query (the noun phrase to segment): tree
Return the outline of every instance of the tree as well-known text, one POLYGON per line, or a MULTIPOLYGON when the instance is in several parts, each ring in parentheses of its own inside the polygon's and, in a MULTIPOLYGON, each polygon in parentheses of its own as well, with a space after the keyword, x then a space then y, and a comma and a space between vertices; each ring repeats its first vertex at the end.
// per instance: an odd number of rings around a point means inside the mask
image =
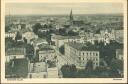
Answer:
POLYGON ((67 35, 66 30, 67 29, 59 29, 59 34, 62 35, 67 35))
POLYGON ((65 53, 64 46, 63 44, 59 49, 59 51, 62 55, 63 54, 65 53))
POLYGON ((94 74, 99 77, 108 77, 109 75, 107 67, 103 66, 99 66, 97 67, 96 67, 93 74, 94 74))
POLYGON ((5 32, 7 32, 11 29, 10 28, 9 26, 5 26, 5 32))
POLYGON ((93 61, 91 60, 89 60, 86 65, 85 70, 90 74, 93 70, 93 61))
POLYGON ((25 43, 27 43, 27 39, 24 37, 23 39, 25 43))
POLYGON ((115 59, 113 58, 110 63, 110 70, 111 76, 118 77, 120 77, 119 71, 123 71, 123 61, 121 60, 115 59))
POLYGON ((33 59, 34 53, 34 49, 33 45, 29 44, 27 44, 26 47, 26 55, 31 61, 33 59))
POLYGON ((71 36, 77 36, 79 34, 77 32, 73 32, 72 30, 68 32, 68 35, 71 36))
POLYGON ((15 38, 16 41, 22 39, 22 34, 18 31, 15 38))
POLYGON ((76 74, 77 70, 75 65, 64 65, 61 67, 61 71, 62 73, 64 78, 72 78, 76 77, 76 74))
POLYGON ((38 33, 39 29, 43 28, 42 27, 40 23, 36 23, 32 28, 33 28, 33 31, 37 36, 39 32, 38 33))

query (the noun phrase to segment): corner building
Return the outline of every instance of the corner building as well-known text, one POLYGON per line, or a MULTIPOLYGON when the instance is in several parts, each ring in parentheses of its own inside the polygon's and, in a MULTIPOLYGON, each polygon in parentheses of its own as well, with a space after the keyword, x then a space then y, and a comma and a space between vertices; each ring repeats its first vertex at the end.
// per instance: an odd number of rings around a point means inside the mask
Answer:
POLYGON ((97 48, 93 47, 88 47, 84 45, 86 44, 78 43, 65 43, 65 57, 66 57, 71 60, 69 64, 75 64, 77 68, 85 68, 87 63, 87 62, 91 60, 93 62, 93 66, 94 70, 98 65, 99 67, 99 60, 100 62, 99 56, 99 52, 97 48))

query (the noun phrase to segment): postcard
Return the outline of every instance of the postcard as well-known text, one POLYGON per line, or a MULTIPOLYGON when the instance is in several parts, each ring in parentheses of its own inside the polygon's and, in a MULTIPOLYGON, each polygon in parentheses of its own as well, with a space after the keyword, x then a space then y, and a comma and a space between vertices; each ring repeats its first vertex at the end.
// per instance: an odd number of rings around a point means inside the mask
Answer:
POLYGON ((126 83, 127 81, 127 0, 81 0, 20 0, 22 1, 16 0, 6 0, 2 1, 1 8, 2 11, 1 16, 1 79, 2 83, 126 83))

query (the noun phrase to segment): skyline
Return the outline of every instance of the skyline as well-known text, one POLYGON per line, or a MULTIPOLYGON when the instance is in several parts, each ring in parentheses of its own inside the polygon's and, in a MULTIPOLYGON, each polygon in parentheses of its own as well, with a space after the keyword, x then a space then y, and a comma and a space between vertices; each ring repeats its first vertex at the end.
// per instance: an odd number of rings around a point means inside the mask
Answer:
POLYGON ((123 13, 123 4, 119 3, 6 3, 5 10, 5 15, 10 15, 8 14, 15 15, 63 15, 67 14, 65 15, 69 14, 69 13, 71 10, 72 8, 73 14, 114 14, 123 13))

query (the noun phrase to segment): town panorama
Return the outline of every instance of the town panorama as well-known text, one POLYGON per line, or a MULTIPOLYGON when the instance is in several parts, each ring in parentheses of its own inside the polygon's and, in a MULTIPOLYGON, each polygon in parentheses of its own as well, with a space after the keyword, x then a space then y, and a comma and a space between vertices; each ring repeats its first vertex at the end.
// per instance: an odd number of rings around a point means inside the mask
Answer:
POLYGON ((5 59, 6 57, 5 64, 5 77, 8 78, 123 78, 124 74, 123 65, 124 58, 123 49, 123 15, 121 14, 75 14, 71 8, 68 15, 10 15, 6 15, 5 20, 5 59))

